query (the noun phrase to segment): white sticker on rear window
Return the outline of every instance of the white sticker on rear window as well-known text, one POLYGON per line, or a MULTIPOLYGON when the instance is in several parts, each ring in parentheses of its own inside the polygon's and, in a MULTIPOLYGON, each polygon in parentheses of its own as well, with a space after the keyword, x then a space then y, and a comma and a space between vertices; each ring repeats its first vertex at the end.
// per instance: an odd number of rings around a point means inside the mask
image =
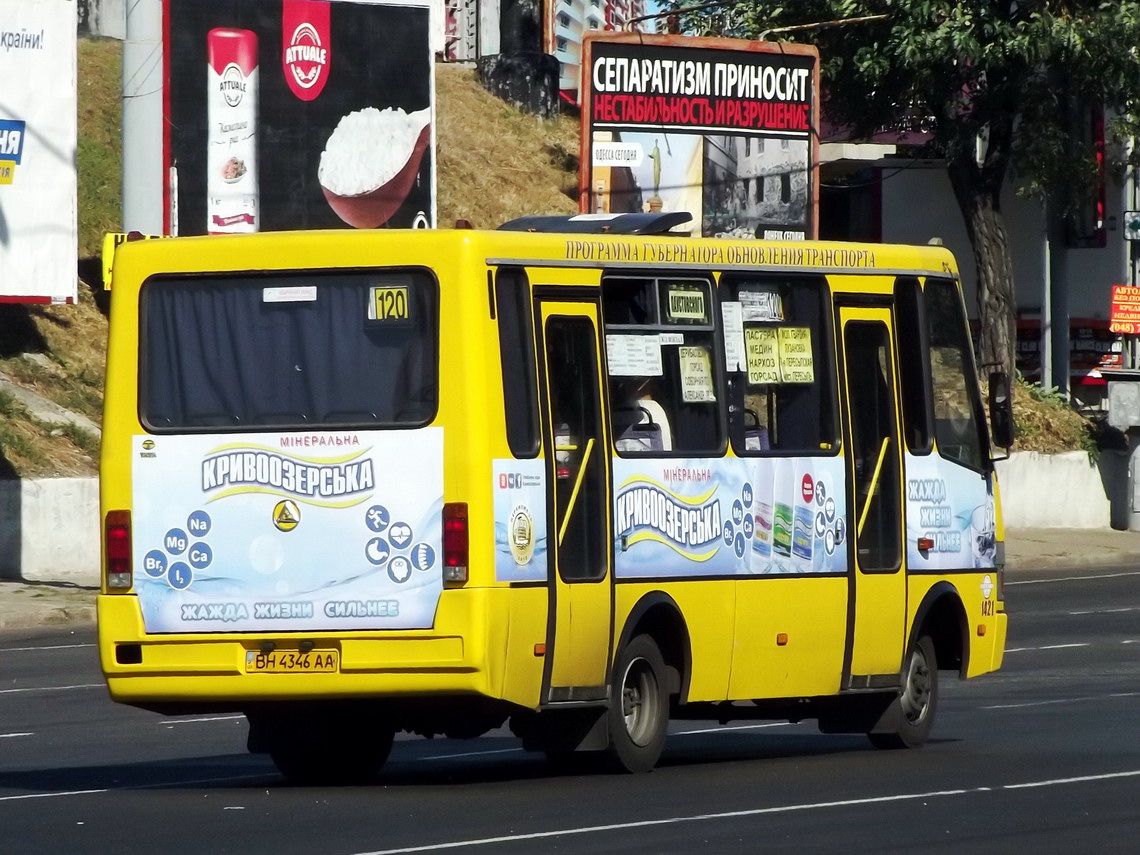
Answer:
POLYGON ((317 298, 317 286, 278 286, 263 288, 262 301, 266 303, 307 302, 314 302, 317 298))

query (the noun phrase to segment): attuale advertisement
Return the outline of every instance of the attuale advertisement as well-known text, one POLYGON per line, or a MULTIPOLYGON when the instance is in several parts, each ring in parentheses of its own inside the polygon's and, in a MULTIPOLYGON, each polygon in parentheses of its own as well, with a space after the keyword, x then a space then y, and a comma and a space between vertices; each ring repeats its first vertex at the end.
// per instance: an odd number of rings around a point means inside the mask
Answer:
POLYGON ((819 74, 818 52, 813 46, 721 39, 627 33, 590 33, 584 46, 580 209, 582 213, 690 212, 694 220, 675 229, 703 236, 801 241, 817 237, 819 74))
POLYGON ((165 92, 164 154, 167 232, 182 235, 246 233, 289 229, 407 227, 427 228, 435 225, 435 146, 433 65, 429 42, 430 0, 164 0, 165 92))
POLYGON ((77 112, 76 3, 72 0, 6 0, 0 20, 0 144, 0 302, 31 303, 75 303, 77 296, 77 178, 76 174, 77 112))
POLYGON ((134 579, 147 632, 247 631, 426 628, 432 625, 442 585, 443 429, 425 428, 420 430, 160 436, 136 435, 132 450, 134 579))

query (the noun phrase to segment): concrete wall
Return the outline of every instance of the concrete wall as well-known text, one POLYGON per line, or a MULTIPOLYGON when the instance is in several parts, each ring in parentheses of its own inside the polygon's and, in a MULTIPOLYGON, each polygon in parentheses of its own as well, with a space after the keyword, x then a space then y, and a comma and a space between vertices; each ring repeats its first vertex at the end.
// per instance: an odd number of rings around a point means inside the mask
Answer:
POLYGON ((1082 450, 1056 455, 1045 455, 1034 452, 1019 452, 997 465, 1005 526, 1014 527, 1107 528, 1113 520, 1112 507, 1100 469, 1082 450))
POLYGON ((98 585, 100 569, 99 492, 97 478, 61 478, 36 480, 0 480, 0 581, 63 581, 90 586, 98 585))

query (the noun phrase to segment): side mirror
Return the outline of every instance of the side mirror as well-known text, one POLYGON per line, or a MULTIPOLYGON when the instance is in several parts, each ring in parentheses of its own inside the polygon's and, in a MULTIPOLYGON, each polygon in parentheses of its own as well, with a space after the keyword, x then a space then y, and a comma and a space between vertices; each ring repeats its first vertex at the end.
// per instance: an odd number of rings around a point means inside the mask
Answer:
POLYGON ((991 424, 991 432, 995 444, 1001 448, 1008 449, 1013 445, 1015 434, 1009 377, 1005 372, 992 372, 989 376, 989 416, 991 424))

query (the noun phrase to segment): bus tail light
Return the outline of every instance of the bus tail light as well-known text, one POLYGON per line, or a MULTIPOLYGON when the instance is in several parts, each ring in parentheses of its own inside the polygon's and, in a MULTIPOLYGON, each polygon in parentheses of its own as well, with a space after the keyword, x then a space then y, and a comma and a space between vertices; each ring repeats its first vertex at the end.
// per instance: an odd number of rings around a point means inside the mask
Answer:
POLYGON ((131 518, 129 510, 115 510, 107 513, 105 520, 105 547, 106 551, 105 574, 106 586, 108 590, 123 591, 130 589, 133 583, 131 559, 131 518))
POLYGON ((468 520, 468 507, 466 502, 445 503, 443 511, 443 578, 444 582, 462 583, 468 580, 468 551, 469 543, 468 520))

